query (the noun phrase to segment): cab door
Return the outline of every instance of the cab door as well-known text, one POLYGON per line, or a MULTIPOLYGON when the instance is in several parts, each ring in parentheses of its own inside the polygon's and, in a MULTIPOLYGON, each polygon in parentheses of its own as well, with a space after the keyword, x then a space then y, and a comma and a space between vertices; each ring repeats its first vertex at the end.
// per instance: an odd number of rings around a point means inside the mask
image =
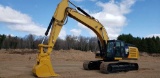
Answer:
POLYGON ((119 58, 123 58, 125 55, 124 56, 125 52, 124 42, 122 41, 117 40, 115 43, 115 57, 119 58))

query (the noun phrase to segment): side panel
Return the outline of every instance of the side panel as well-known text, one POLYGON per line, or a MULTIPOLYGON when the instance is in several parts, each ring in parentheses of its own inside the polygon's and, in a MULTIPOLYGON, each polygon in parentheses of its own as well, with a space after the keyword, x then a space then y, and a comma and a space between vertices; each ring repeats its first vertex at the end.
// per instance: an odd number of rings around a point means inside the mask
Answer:
POLYGON ((131 59, 138 59, 139 57, 139 52, 137 48, 135 47, 129 47, 129 53, 128 58, 131 59))

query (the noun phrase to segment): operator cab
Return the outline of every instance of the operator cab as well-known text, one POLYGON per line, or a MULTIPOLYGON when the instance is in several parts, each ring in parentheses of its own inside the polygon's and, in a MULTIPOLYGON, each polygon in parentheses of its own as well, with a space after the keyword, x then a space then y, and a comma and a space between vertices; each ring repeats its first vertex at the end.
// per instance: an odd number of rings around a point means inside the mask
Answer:
POLYGON ((105 57, 104 60, 111 61, 121 60, 123 58, 127 58, 129 53, 127 52, 129 52, 128 49, 128 45, 126 45, 123 41, 117 40, 108 40, 106 49, 107 49, 105 53, 105 57))

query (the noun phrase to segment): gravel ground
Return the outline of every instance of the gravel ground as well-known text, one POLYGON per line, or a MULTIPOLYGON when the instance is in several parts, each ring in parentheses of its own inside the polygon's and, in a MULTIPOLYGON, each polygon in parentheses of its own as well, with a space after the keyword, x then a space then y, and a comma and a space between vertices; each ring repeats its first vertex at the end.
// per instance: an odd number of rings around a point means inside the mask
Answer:
MULTIPOLYGON (((160 78, 160 57, 153 57, 148 55, 144 53, 142 53, 140 58, 137 60, 129 61, 132 62, 137 62, 139 65, 140 69, 137 71, 122 72, 118 73, 107 74, 103 74, 98 70, 93 70, 87 71, 83 69, 82 65, 84 60, 96 60, 94 57, 94 53, 90 52, 83 52, 75 50, 62 50, 58 51, 53 51, 52 56, 51 54, 52 60, 52 64, 55 72, 61 76, 55 77, 56 78, 160 78)), ((5 50, 0 50, 0 78, 35 78, 32 73, 32 68, 36 61, 36 52, 28 51, 31 52, 33 53, 18 53, 21 52, 27 52, 27 49, 26 51, 12 50, 7 51, 5 50)))

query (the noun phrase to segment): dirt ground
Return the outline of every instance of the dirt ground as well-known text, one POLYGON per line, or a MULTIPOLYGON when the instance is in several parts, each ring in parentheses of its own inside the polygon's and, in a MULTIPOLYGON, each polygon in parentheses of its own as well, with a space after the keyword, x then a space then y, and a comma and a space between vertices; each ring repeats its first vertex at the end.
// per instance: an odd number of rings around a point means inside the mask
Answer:
MULTIPOLYGON (((129 61, 132 62, 137 62, 139 65, 140 69, 137 71, 122 72, 118 73, 107 74, 103 74, 98 70, 93 70, 87 71, 83 69, 83 61, 88 60, 96 60, 94 57, 94 53, 90 52, 83 52, 75 50, 62 50, 58 51, 53 51, 52 56, 51 54, 52 60, 52 64, 55 72, 61 76, 55 77, 56 78, 160 78, 160 57, 155 55, 154 53, 155 57, 151 56, 147 55, 149 54, 142 53, 140 58, 138 59, 140 60, 129 61)), ((4 50, 0 50, 0 78, 35 78, 32 73, 32 68, 36 61, 37 50, 33 51, 27 50, 7 50, 9 51, 4 50)))

